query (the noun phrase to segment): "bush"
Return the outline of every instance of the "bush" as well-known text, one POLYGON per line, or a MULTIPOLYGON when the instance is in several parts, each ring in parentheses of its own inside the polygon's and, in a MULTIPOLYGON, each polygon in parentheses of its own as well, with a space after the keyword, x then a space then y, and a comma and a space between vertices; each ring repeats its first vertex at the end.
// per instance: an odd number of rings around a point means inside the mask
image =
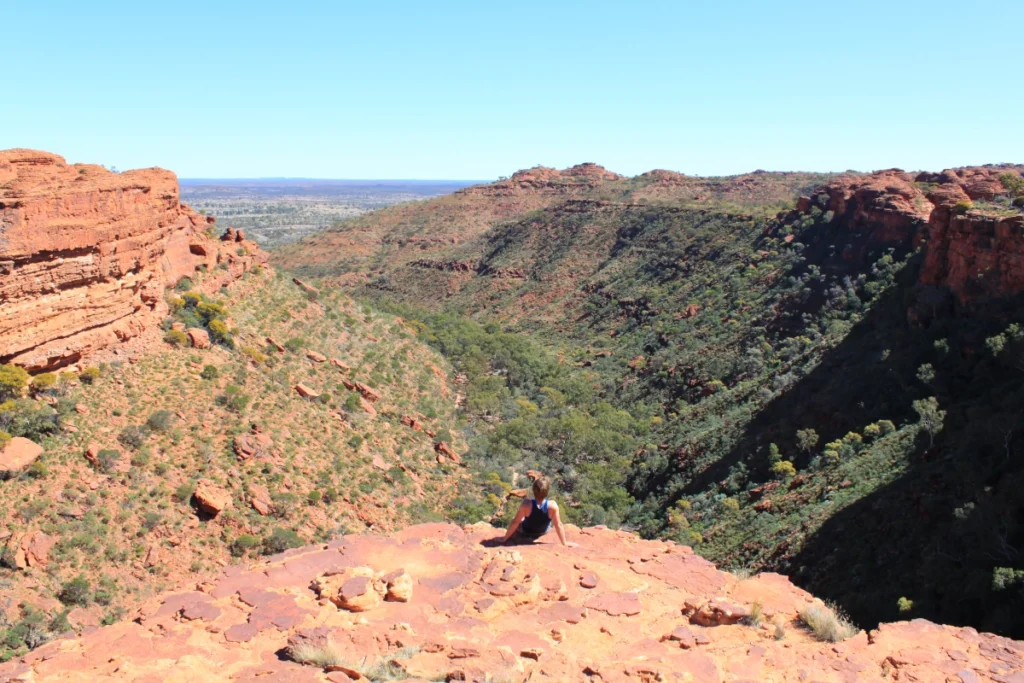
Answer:
POLYGON ((322 495, 320 491, 316 490, 311 490, 307 495, 307 501, 309 505, 314 506, 319 504, 322 499, 322 495))
POLYGON ((293 530, 280 527, 276 527, 271 534, 263 540, 264 553, 268 555, 276 554, 292 548, 301 547, 304 543, 303 539, 293 530))
POLYGON ((28 438, 37 442, 47 435, 55 433, 58 427, 58 415, 54 409, 44 403, 27 399, 7 400, 0 404, 0 429, 12 436, 28 438))
POLYGON ((19 398, 29 381, 29 374, 23 368, 13 365, 0 365, 0 400, 10 398, 19 398))
POLYGON ((788 461, 778 461, 771 466, 772 473, 777 477, 781 479, 786 479, 791 478, 796 475, 796 469, 792 462, 788 461))
POLYGON ((32 378, 31 382, 31 386, 34 392, 45 392, 55 387, 58 380, 57 374, 51 372, 49 373, 43 373, 32 378))
POLYGON ((959 201, 954 205, 953 210, 954 215, 964 215, 973 208, 972 202, 964 200, 959 201))
POLYGON ((260 545, 260 541, 257 537, 250 534, 242 534, 232 543, 230 549, 232 554, 236 557, 241 557, 252 551, 260 545))
POLYGON ((175 490, 173 495, 176 500, 186 503, 191 500, 191 499, 196 487, 196 482, 192 481, 187 481, 179 485, 175 490))
POLYGON ((63 584, 58 594, 60 601, 66 605, 73 606, 87 606, 91 597, 91 586, 89 582, 83 575, 79 576, 63 584))
POLYGON ((105 473, 111 473, 116 470, 122 456, 120 452, 114 449, 102 449, 97 455, 97 465, 99 469, 105 473))
POLYGON ((11 441, 12 437, 7 431, 0 430, 0 451, 11 441))
POLYGON ((191 279, 187 277, 183 277, 177 284, 176 287, 177 291, 182 292, 187 292, 191 291, 193 287, 193 283, 191 279))
POLYGON ((175 416, 170 410, 158 410, 149 416, 146 424, 149 429, 156 432, 164 432, 168 430, 175 420, 175 416))
POLYGON ((201 378, 205 380, 212 380, 218 378, 220 373, 217 367, 213 365, 206 365, 203 369, 200 374, 201 378))
POLYGON ((829 605, 809 604, 799 612, 799 618, 811 631, 818 640, 828 642, 839 642, 855 635, 859 631, 847 618, 834 607, 829 605))
POLYGON ((165 334, 164 341, 169 344, 176 347, 187 346, 189 342, 186 333, 180 330, 174 330, 172 329, 165 334))
POLYGON ((222 320, 216 319, 210 322, 208 328, 212 339, 216 342, 231 348, 233 347, 233 340, 226 324, 222 320))
POLYGON ((118 441, 123 445, 132 449, 137 449, 141 447, 149 437, 149 430, 146 426, 138 425, 129 425, 122 430, 118 437, 118 441))
POLYGON ((96 367, 89 367, 82 370, 79 374, 79 380, 84 383, 91 385, 100 377, 101 371, 96 367))

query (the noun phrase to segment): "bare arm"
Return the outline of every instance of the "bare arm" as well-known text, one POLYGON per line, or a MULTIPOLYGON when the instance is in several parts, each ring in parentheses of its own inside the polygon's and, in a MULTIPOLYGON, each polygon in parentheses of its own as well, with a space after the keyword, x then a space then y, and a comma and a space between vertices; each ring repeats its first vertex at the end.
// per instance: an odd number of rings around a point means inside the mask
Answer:
POLYGON ((549 517, 551 518, 553 526, 560 541, 563 546, 574 546, 577 544, 571 544, 567 542, 564 529, 561 522, 559 509, 556 503, 552 501, 549 505, 549 517))
POLYGON ((505 543, 513 536, 525 517, 529 508, 527 503, 524 502, 519 508, 515 516, 511 522, 506 533, 501 542, 505 543))

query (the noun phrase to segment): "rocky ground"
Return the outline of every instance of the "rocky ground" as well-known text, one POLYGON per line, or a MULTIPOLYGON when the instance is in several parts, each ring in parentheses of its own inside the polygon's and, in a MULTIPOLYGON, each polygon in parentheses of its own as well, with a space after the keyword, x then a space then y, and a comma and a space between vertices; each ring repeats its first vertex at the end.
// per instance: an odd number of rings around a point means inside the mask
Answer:
POLYGON ((486 681, 842 681, 878 680, 1012 683, 1024 679, 1024 643, 963 628, 936 625, 923 620, 884 625, 836 643, 819 641, 799 617, 816 600, 776 573, 742 578, 720 571, 684 546, 652 541, 600 527, 568 530, 578 547, 563 548, 552 538, 534 545, 496 546, 493 527, 428 524, 411 527, 390 536, 349 535, 322 545, 293 550, 248 567, 232 568, 186 592, 163 595, 140 608, 130 621, 61 638, 0 667, 0 681, 200 681, 354 681, 411 680, 486 681))

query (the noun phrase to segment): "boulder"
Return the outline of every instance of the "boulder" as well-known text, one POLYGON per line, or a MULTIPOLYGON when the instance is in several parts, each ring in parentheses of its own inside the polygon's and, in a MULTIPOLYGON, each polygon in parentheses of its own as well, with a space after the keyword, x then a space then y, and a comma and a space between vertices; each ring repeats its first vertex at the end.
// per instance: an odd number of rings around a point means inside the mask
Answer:
POLYGON ((401 418, 401 423, 406 426, 410 428, 414 431, 422 431, 422 423, 415 417, 407 415, 403 415, 401 418))
POLYGON ((411 576, 406 573, 404 569, 400 569, 390 573, 381 578, 386 582, 387 590, 385 597, 386 601, 399 602, 408 602, 412 599, 413 591, 413 581, 411 576))
POLYGON ((25 536, 21 542, 21 548, 24 554, 26 564, 30 567, 41 567, 47 565, 49 552, 55 544, 56 540, 41 531, 37 531, 25 536))
POLYGON ((273 347, 280 353, 285 353, 286 349, 285 347, 277 342, 271 337, 266 337, 266 342, 273 347))
POLYGON ((262 516, 266 516, 272 513, 274 509, 269 492, 264 486, 255 484, 249 485, 249 493, 250 503, 255 510, 262 516))
POLYGON ((210 338, 208 332, 201 328, 189 328, 186 332, 192 347, 199 349, 205 349, 210 348, 210 338))
POLYGON ((461 456, 456 452, 451 447, 446 441, 435 442, 434 449, 438 456, 438 462, 444 462, 445 458, 456 464, 461 463, 461 456))
POLYGON ((301 383, 296 384, 294 388, 297 393, 304 398, 311 399, 316 399, 320 396, 319 392, 318 392, 307 386, 301 383))
POLYGON ((344 372, 350 372, 352 368, 338 359, 332 357, 329 362, 333 366, 344 372))
POLYGON ((317 352, 311 350, 306 352, 307 358, 312 361, 317 363, 321 363, 326 362, 327 358, 323 355, 317 352))
POLYGON ((180 321, 176 321, 171 324, 171 330, 185 332, 187 328, 186 324, 180 321))
POLYGON ((6 475, 20 471, 32 463, 42 455, 44 449, 39 445, 24 437, 14 437, 0 452, 0 478, 5 478, 6 475))
POLYGON ((340 572, 322 575, 315 580, 312 585, 319 598, 329 600, 342 609, 353 612, 362 612, 376 607, 387 593, 387 582, 377 576, 372 568, 363 566, 346 569, 340 572))
POLYGON ((231 493, 222 487, 207 480, 200 480, 193 495, 194 499, 201 510, 213 516, 215 516, 228 507, 231 501, 231 493))

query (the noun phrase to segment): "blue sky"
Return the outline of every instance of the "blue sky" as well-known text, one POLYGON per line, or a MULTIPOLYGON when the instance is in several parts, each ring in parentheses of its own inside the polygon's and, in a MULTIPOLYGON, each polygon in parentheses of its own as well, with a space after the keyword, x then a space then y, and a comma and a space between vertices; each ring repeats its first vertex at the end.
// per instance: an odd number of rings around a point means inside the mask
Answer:
POLYGON ((708 176, 754 170, 937 169, 957 165, 1024 160, 1024 73, 1020 65, 1024 4, 1018 0, 805 2, 755 0, 707 2, 364 2, 4 2, 4 101, 0 102, 0 148, 32 147, 123 169, 158 165, 186 177, 491 178, 537 164, 562 167, 589 160, 630 175, 658 167, 708 176))

